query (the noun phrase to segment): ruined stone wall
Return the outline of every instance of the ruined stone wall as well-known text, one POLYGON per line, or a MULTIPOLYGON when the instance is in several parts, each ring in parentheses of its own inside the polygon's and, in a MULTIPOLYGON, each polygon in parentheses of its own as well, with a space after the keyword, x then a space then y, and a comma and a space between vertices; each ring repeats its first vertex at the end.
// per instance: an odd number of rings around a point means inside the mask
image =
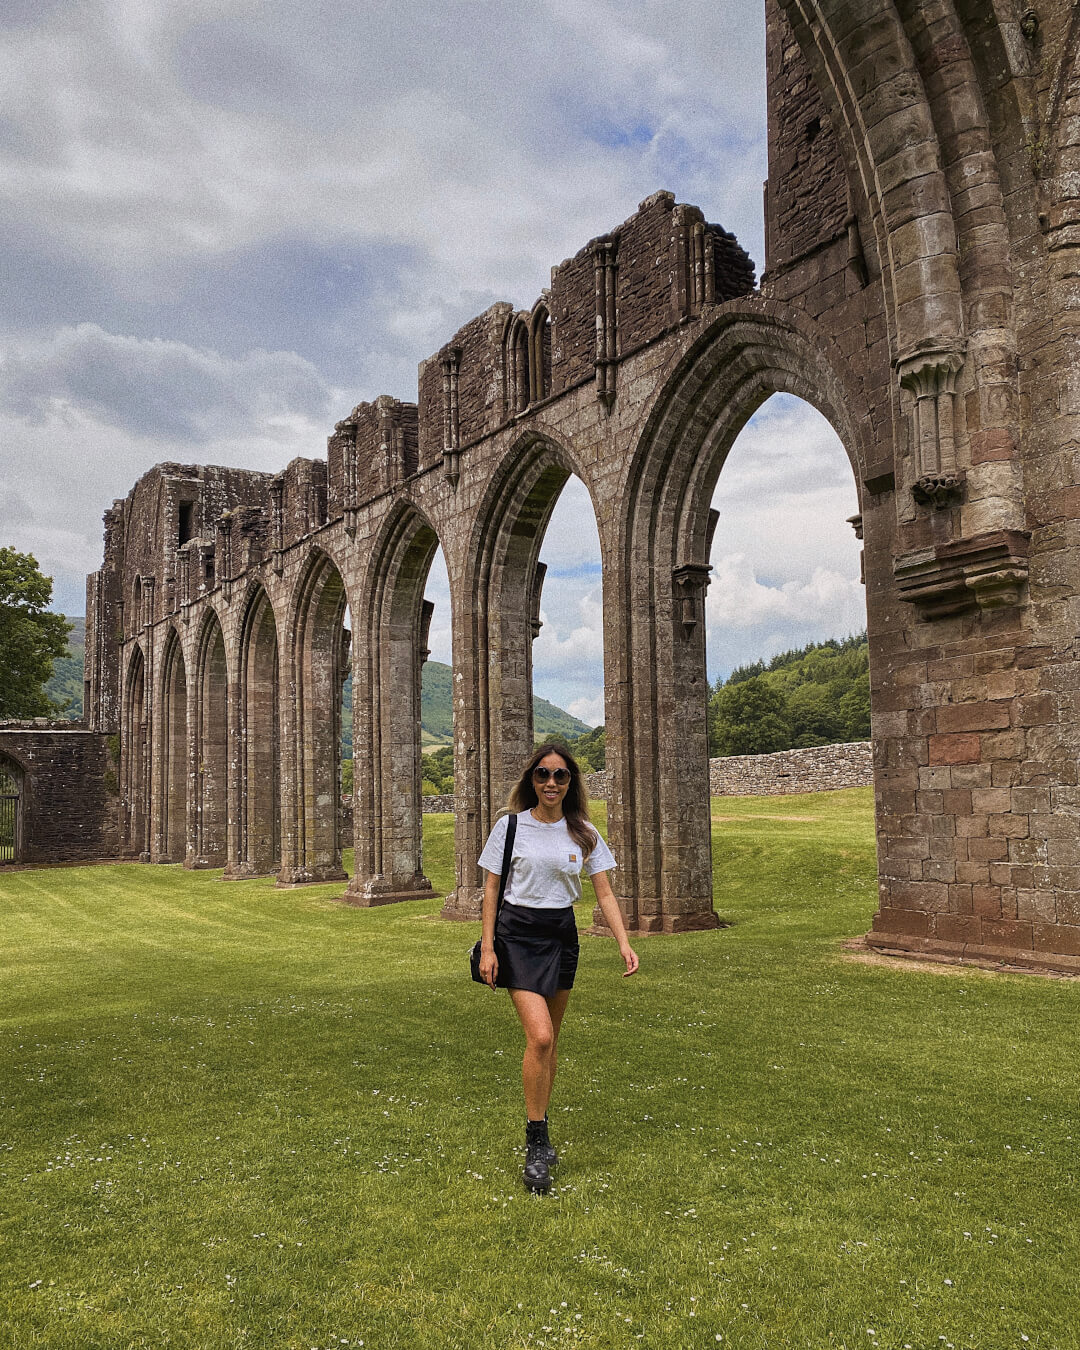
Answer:
POLYGON ((890 949, 1080 968, 1080 856, 1073 843, 1078 748, 1075 686, 1080 514, 1065 485, 1076 480, 1077 417, 1069 388, 1074 367, 1080 210, 1074 181, 1060 171, 1077 139, 1064 108, 1077 85, 1074 7, 1050 2, 1004 23, 977 7, 878 5, 873 19, 826 0, 812 29, 786 0, 769 10, 770 76, 769 289, 807 307, 820 327, 860 362, 878 343, 889 361, 867 360, 868 374, 889 373, 870 406, 881 457, 863 483, 881 887, 870 943, 890 949), (806 74, 825 106, 849 193, 847 227, 827 243, 816 220, 839 221, 840 197, 830 170, 813 189, 812 148, 798 141, 798 123, 808 115, 806 74))
POLYGON ((768 31, 767 72, 770 177, 767 186, 766 214, 768 263, 773 269, 813 253, 815 249, 836 239, 845 228, 849 211, 847 186, 838 140, 823 99, 778 0, 767 0, 766 9, 768 31))
POLYGON ((18 863, 40 863, 115 858, 119 856, 118 782, 118 748, 113 738, 69 724, 36 720, 23 723, 0 723, 0 758, 15 764, 21 783, 18 863))
POLYGON ((148 473, 109 517, 105 560, 88 607, 87 675, 92 726, 124 730, 125 848, 165 859, 186 822, 187 860, 241 876, 272 866, 286 882, 341 878, 335 739, 340 678, 352 666, 357 777, 349 899, 365 905, 430 892, 420 860, 419 677, 430 619, 422 595, 431 554, 442 545, 453 599, 456 881, 443 913, 474 919, 480 898, 475 856, 532 741, 532 641, 538 631, 543 531, 566 477, 577 474, 595 505, 602 552, 609 821, 626 924, 637 931, 684 931, 713 925, 704 627, 713 487, 732 443, 755 408, 778 390, 813 403, 841 436, 857 486, 866 570, 880 893, 870 942, 948 955, 1007 952, 1009 959, 1080 969, 1080 856, 1075 839, 1080 777, 1080 494, 1080 194, 1080 83, 1073 6, 1050 0, 1016 20, 979 6, 830 1, 768 0, 769 165, 766 268, 754 293, 753 264, 722 229, 664 191, 553 270, 551 286, 525 310, 502 301, 460 328, 420 369, 417 404, 386 395, 358 406, 332 430, 326 457, 300 458, 276 476, 168 465, 148 473), (351 649, 340 628, 346 599, 353 617, 351 649))

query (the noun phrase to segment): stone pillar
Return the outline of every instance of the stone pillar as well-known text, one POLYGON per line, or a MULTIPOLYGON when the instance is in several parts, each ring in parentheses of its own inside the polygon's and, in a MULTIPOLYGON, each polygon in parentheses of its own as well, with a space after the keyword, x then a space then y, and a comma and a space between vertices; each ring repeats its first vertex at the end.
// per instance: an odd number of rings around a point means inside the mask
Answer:
POLYGON ((456 569, 451 575, 454 667, 453 688, 455 839, 455 888, 445 897, 441 915, 445 919, 479 921, 482 896, 481 874, 476 862, 487 836, 484 790, 486 756, 481 751, 486 733, 487 708, 486 704, 487 616, 485 604, 468 582, 455 593, 455 583, 460 574, 456 569))
POLYGON ((355 615, 358 649, 354 669, 354 755, 355 775, 353 823, 356 860, 354 874, 344 898, 350 904, 370 906, 435 895, 422 867, 422 832, 420 715, 422 666, 428 655, 427 638, 433 606, 422 598, 424 585, 437 540, 430 528, 416 517, 406 517, 383 553, 373 594, 371 613, 355 615))

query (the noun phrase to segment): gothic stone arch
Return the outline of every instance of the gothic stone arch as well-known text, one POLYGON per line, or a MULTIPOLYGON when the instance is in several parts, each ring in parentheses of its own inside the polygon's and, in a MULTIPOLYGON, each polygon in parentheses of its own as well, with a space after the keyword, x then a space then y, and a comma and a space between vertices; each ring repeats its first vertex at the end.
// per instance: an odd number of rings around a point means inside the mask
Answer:
MULTIPOLYGON (((168 464, 151 471, 106 516, 105 565, 89 580, 87 665, 92 727, 107 732, 123 722, 128 848, 144 856, 163 749, 152 701, 167 626, 180 622, 189 691, 208 669, 194 637, 216 610, 226 673, 243 670, 245 599, 259 586, 279 617, 280 877, 295 882, 341 876, 337 808, 317 725, 312 690, 331 687, 344 670, 339 608, 348 594, 354 624, 355 756, 374 768, 354 807, 355 900, 423 893, 412 712, 386 711, 388 681, 411 699, 424 644, 421 579, 437 538, 447 559, 454 635, 457 880, 446 914, 476 916, 478 846, 528 738, 531 623, 545 513, 567 472, 580 474, 595 505, 603 558, 606 713, 614 781, 609 819, 621 902, 630 926, 655 932, 708 926, 713 921, 704 781, 704 690, 700 617, 710 530, 708 495, 732 438, 760 398, 784 388, 821 407, 841 435, 851 461, 864 520, 877 805, 879 905, 868 941, 883 948, 1080 969, 1080 855, 1072 829, 1080 746, 1075 664, 1080 618, 1080 489, 1076 489, 1080 387, 1075 377, 1080 290, 1078 20, 1067 0, 1050 0, 1019 19, 1005 4, 943 6, 907 0, 766 0, 769 143, 765 268, 760 280, 733 236, 663 191, 552 271, 551 287, 527 310, 500 302, 468 323, 420 367, 416 404, 386 396, 359 405, 332 430, 325 458, 296 459, 278 475, 168 464)), ((229 800, 238 808, 248 743, 235 674, 227 695, 229 800)))

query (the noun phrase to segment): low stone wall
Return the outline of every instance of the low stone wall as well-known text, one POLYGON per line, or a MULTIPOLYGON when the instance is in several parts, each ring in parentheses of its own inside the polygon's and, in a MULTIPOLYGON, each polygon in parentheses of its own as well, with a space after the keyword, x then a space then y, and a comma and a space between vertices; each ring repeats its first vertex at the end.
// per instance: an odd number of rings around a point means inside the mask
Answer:
POLYGON ((836 790, 873 784, 872 742, 858 742, 792 750, 761 755, 718 758, 710 761, 710 792, 713 796, 780 795, 836 790))
POLYGON ((119 816, 115 758, 107 736, 70 723, 41 721, 0 723, 0 759, 13 766, 20 790, 18 836, 16 863, 47 863, 116 857, 119 853, 119 816))
MULTIPOLYGON (((710 761, 710 794, 714 796, 777 795, 807 793, 873 785, 872 742, 857 742, 792 750, 761 755, 715 758, 710 761)), ((606 770, 585 775, 586 789, 591 800, 608 800, 610 775, 606 770)), ((452 813, 455 809, 453 796, 423 797, 424 813, 452 813)))
POLYGON ((423 796, 422 801, 422 808, 424 813, 445 814, 455 812, 455 799, 452 795, 423 796))

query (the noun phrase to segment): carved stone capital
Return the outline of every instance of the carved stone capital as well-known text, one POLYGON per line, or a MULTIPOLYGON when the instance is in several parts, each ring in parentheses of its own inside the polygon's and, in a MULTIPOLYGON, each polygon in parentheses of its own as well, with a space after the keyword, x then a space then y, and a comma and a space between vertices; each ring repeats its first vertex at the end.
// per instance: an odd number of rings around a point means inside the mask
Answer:
POLYGON ((672 573, 677 605, 677 617, 682 626, 684 639, 689 640, 703 615, 703 600, 712 570, 710 564, 688 563, 676 567, 672 573))
POLYGON ((897 376, 901 387, 909 390, 917 397, 934 397, 942 393, 953 393, 955 389, 955 379, 964 362, 963 353, 955 348, 941 348, 922 351, 896 361, 897 376))
POLYGON ((929 505, 939 510, 963 499, 964 475, 956 470, 923 475, 912 485, 912 494, 916 502, 922 505, 929 505))
POLYGON ((963 365, 963 352, 954 347, 936 348, 929 347, 896 361, 899 384, 914 396, 911 412, 911 432, 916 465, 916 483, 912 491, 918 504, 932 504, 936 510, 947 503, 956 485, 943 481, 956 471, 954 435, 954 397, 957 375, 963 365))

